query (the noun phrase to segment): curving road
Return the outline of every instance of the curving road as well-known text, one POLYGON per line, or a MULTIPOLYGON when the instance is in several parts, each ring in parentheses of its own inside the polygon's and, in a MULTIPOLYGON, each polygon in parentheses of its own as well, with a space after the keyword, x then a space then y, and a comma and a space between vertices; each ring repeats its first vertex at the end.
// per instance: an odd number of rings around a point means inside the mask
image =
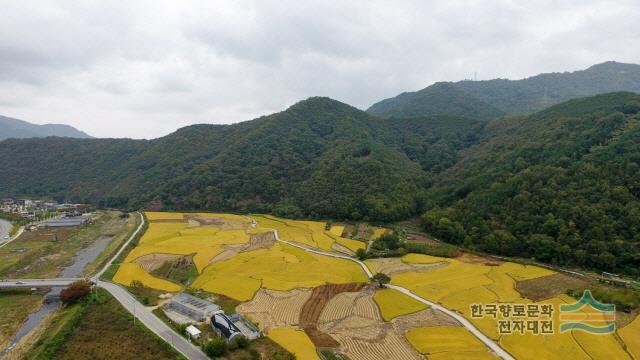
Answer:
MULTIPOLYGON (((387 287, 397 290, 418 301, 428 305, 447 314, 455 319, 459 322, 496 354, 503 359, 508 360, 515 360, 510 354, 476 328, 473 324, 461 315, 438 304, 425 299, 413 293, 409 290, 403 287, 389 284, 387 287)), ((308 248, 299 244, 280 239, 277 230, 273 230, 276 240, 280 242, 285 243, 291 246, 296 247, 315 254, 353 261, 360 265, 360 266, 370 279, 373 275, 365 263, 358 259, 350 257, 308 248)))

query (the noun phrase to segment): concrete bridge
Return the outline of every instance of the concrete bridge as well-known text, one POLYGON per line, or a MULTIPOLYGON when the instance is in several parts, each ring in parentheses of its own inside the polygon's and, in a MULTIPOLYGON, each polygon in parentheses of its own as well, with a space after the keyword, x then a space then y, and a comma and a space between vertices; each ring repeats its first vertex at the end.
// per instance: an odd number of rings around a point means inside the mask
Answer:
POLYGON ((55 279, 10 279, 0 280, 0 289, 5 288, 28 288, 51 287, 66 287, 72 283, 84 279, 80 278, 57 278, 55 279))

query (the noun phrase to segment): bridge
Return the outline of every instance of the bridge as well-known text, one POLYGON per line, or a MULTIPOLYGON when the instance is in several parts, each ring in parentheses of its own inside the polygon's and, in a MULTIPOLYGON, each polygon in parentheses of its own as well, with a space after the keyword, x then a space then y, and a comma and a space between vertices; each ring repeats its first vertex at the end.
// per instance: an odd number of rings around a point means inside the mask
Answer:
POLYGON ((66 287, 72 283, 84 279, 80 278, 57 278, 55 279, 10 279, 0 280, 0 289, 5 288, 28 288, 51 287, 66 287))

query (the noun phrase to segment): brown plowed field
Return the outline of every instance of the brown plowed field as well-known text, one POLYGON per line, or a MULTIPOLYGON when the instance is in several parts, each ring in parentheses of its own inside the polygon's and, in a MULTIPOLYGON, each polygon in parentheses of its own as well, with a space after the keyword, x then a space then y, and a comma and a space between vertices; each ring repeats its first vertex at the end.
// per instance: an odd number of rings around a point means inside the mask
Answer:
POLYGON ((300 324, 312 341, 318 347, 336 347, 340 345, 334 339, 318 330, 318 321, 326 304, 335 296, 341 293, 350 292, 358 292, 363 288, 364 284, 360 283, 352 283, 348 284, 329 284, 320 286, 313 289, 310 297, 301 310, 300 324))

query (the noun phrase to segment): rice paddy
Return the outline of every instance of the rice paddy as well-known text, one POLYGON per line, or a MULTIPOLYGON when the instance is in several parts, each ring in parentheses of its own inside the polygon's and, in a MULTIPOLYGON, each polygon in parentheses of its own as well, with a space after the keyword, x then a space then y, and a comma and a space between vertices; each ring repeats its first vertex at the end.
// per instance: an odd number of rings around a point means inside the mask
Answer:
POLYGON ((313 344, 305 332, 289 328, 276 328, 268 332, 267 336, 287 350, 295 355, 297 359, 312 360, 320 360, 313 344))
POLYGON ((397 291, 392 289, 381 289, 376 292, 373 298, 380 309, 382 317, 385 321, 389 321, 399 316, 414 313, 426 309, 428 306, 397 291))
POLYGON ((483 359, 486 358, 493 358, 486 347, 480 341, 464 328, 460 327, 440 326, 435 327, 429 327, 412 329, 405 335, 410 343, 422 354, 428 355, 429 359, 436 355, 443 358, 458 359, 454 354, 473 353, 473 358, 483 359))
MULTIPOLYGON (((439 303, 448 308, 462 313, 479 329, 518 359, 561 359, 565 358, 578 359, 629 359, 629 356, 613 335, 595 335, 575 330, 560 334, 559 329, 559 318, 554 320, 555 334, 547 336, 517 333, 505 335, 498 334, 497 320, 490 318, 472 318, 469 306, 475 303, 516 303, 521 304, 534 303, 529 299, 525 298, 515 290, 516 281, 528 280, 553 275, 553 271, 543 268, 507 262, 495 263, 464 262, 456 259, 440 258, 426 255, 410 254, 401 259, 410 264, 427 264, 437 262, 446 262, 447 266, 424 272, 403 272, 392 277, 392 283, 405 287, 421 297, 439 303)), ((553 304, 557 310, 560 303, 576 303, 575 299, 563 294, 540 302, 553 304)), ((420 336, 414 335, 412 343, 417 343, 420 336)), ((430 353, 436 349, 427 349, 430 353)))
POLYGON ((366 277, 355 263, 309 253, 291 246, 275 243, 267 236, 276 228, 280 238, 329 251, 336 242, 350 249, 364 248, 364 243, 335 236, 326 231, 326 224, 321 222, 285 220, 269 216, 257 216, 251 217, 228 214, 189 214, 148 212, 149 228, 140 240, 138 246, 131 251, 114 277, 114 281, 130 286, 133 281, 138 281, 148 287, 166 291, 181 291, 181 286, 168 280, 154 277, 142 268, 139 263, 149 267, 148 258, 164 258, 160 255, 191 255, 199 275, 190 286, 244 301, 250 300, 260 288, 287 291, 297 288, 310 288, 329 283, 337 284, 368 281, 366 277))
POLYGON ((637 316, 634 321, 629 324, 618 331, 620 336, 623 340, 627 346, 627 350, 637 359, 640 359, 640 316, 637 316))

